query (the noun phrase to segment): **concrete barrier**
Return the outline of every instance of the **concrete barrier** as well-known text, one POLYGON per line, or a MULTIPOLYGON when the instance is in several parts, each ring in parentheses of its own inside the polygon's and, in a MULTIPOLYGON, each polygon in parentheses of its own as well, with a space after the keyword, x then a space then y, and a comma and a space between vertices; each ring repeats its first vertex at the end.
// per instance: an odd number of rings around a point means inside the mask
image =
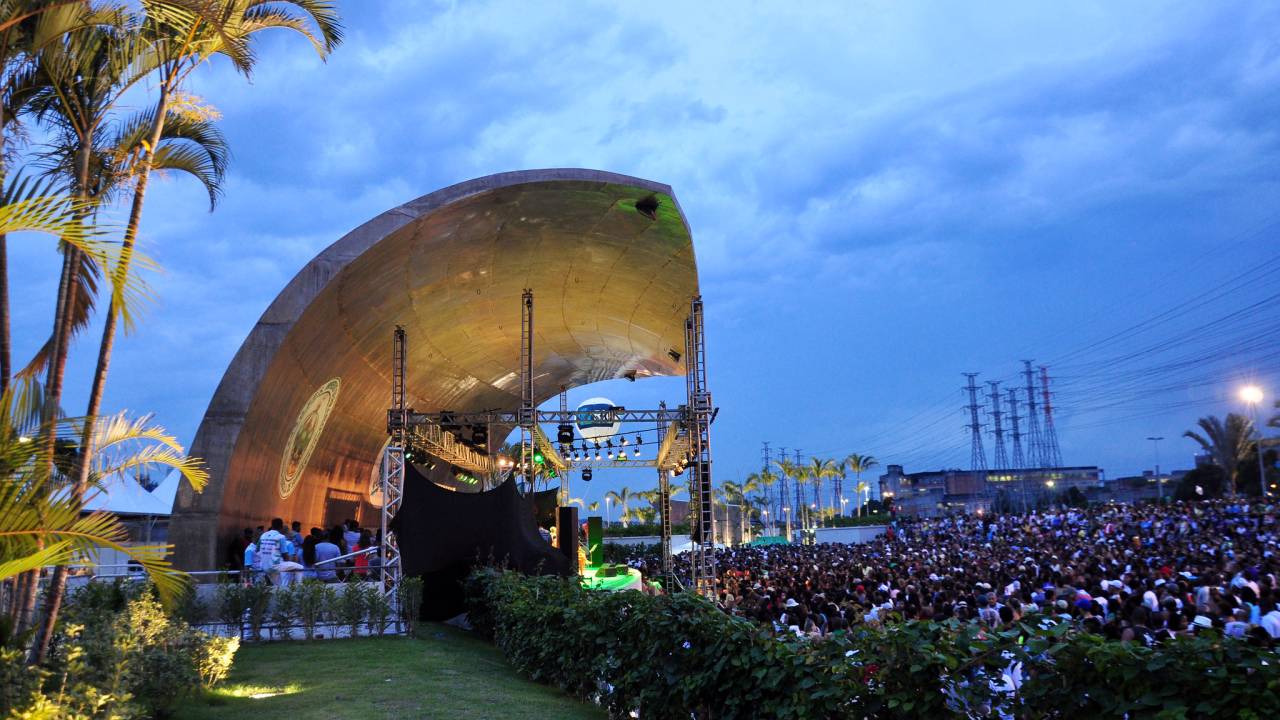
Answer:
POLYGON ((831 528, 818 528, 815 532, 815 539, 817 543, 863 544, 871 541, 885 533, 887 525, 870 525, 866 526, 831 528))

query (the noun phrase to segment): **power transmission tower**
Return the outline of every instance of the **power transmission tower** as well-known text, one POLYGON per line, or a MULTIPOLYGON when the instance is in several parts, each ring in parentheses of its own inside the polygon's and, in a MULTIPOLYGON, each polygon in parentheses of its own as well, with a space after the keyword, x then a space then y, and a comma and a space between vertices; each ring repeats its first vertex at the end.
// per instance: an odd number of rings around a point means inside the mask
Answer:
POLYGON ((1062 459, 1052 413, 1051 393, 1049 387, 1049 377, 1046 366, 1039 366, 1041 383, 1044 417, 1045 419, 1042 444, 1046 466, 1051 467, 1061 467, 1062 459))
POLYGON ((1008 413, 1010 417, 1012 428, 1013 455, 1012 460, 1014 468, 1023 468, 1025 463, 1022 446, 1022 434, 1020 430, 1020 418, 1018 411, 1017 391, 1014 387, 1007 390, 1008 413))
POLYGON ((971 421, 968 427, 971 431, 972 440, 971 455, 971 471, 987 470, 987 465, 981 430, 982 426, 979 420, 979 411, 981 407, 978 401, 978 388, 975 380, 979 373, 963 373, 968 379, 968 384, 964 389, 968 390, 969 404, 966 406, 970 412, 971 421))
POLYGON ((1042 439, 1037 410, 1033 371, 1030 360, 1024 360, 1024 374, 1027 409, 1027 419, 1028 427, 1026 435, 1028 441, 1026 461, 1027 466, 1041 468, 1046 467, 1042 445, 1042 439))
MULTIPOLYGON (((784 513, 785 517, 781 519, 785 525, 785 529, 787 540, 791 541, 791 511, 787 503, 788 491, 788 478, 786 473, 779 472, 778 476, 779 490, 778 495, 780 504, 779 511, 784 513)), ((787 447, 781 446, 779 452, 780 460, 784 462, 787 458, 787 447)))
POLYGON ((1010 467, 1004 443, 1004 434, 1002 424, 1002 416, 999 387, 1000 381, 988 381, 991 405, 990 410, 993 426, 993 434, 995 438, 994 465, 995 469, 1006 469, 1010 467))

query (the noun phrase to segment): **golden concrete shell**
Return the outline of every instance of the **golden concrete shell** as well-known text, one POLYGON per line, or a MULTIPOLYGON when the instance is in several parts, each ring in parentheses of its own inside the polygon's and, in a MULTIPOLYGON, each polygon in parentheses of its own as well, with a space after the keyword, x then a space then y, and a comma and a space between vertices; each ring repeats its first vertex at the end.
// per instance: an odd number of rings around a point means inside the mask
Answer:
POLYGON ((208 461, 213 479, 200 495, 184 484, 177 495, 169 533, 181 568, 213 568, 222 563, 225 546, 241 528, 266 524, 273 516, 319 526, 330 503, 356 503, 365 508, 364 523, 373 525, 368 486, 386 436, 386 414, 390 401, 392 332, 397 324, 406 327, 408 405, 419 411, 515 410, 519 405, 518 374, 521 290, 532 287, 535 299, 534 373, 536 398, 543 400, 568 387, 624 376, 682 375, 684 321, 699 284, 689 227, 667 185, 593 170, 556 169, 502 173, 448 187, 387 211, 344 236, 307 264, 272 303, 244 342, 219 384, 193 442, 192 453, 208 461), (659 201, 655 212, 637 210, 636 203, 651 197, 659 201))

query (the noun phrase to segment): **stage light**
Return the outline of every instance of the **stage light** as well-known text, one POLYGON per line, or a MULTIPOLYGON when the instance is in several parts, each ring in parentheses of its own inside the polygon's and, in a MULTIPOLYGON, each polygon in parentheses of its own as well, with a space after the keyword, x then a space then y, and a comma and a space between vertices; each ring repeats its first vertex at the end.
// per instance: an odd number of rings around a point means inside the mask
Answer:
POLYGON ((539 465, 543 465, 545 462, 545 458, 540 451, 535 451, 533 455, 533 460, 535 464, 539 465))
POLYGON ((572 443, 574 438, 572 425, 567 424, 561 424, 557 426, 557 441, 562 444, 568 444, 572 443))
POLYGON ((597 461, 601 460, 601 454, 599 448, 597 447, 595 454, 595 460, 598 460, 597 461))
POLYGON ((610 448, 607 453, 608 458, 611 460, 613 459, 614 455, 612 448, 610 448))
POLYGON ((592 469, 588 467, 582 470, 582 479, 584 482, 588 482, 592 480, 592 469))
POLYGON ((621 439, 620 443, 623 447, 624 446, 628 445, 628 441, 626 437, 624 435, 621 439))
POLYGON ((620 450, 619 457, 618 455, 619 460, 627 460, 628 458, 627 454, 625 450, 621 451, 620 450))
POLYGON ((641 448, 637 447, 633 449, 633 453, 634 457, 639 458, 641 453, 640 454, 640 449, 641 448))
POLYGON ((634 441, 636 446, 639 446, 643 444, 642 442, 641 435, 637 434, 634 441))

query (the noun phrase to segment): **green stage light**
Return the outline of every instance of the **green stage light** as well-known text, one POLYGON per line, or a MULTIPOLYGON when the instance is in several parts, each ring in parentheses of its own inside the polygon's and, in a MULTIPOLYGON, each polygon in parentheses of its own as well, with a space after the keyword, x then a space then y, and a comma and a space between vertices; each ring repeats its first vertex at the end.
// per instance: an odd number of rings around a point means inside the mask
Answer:
POLYGON ((535 452, 533 456, 534 461, 536 464, 541 465, 545 463, 545 458, 541 452, 535 452))

